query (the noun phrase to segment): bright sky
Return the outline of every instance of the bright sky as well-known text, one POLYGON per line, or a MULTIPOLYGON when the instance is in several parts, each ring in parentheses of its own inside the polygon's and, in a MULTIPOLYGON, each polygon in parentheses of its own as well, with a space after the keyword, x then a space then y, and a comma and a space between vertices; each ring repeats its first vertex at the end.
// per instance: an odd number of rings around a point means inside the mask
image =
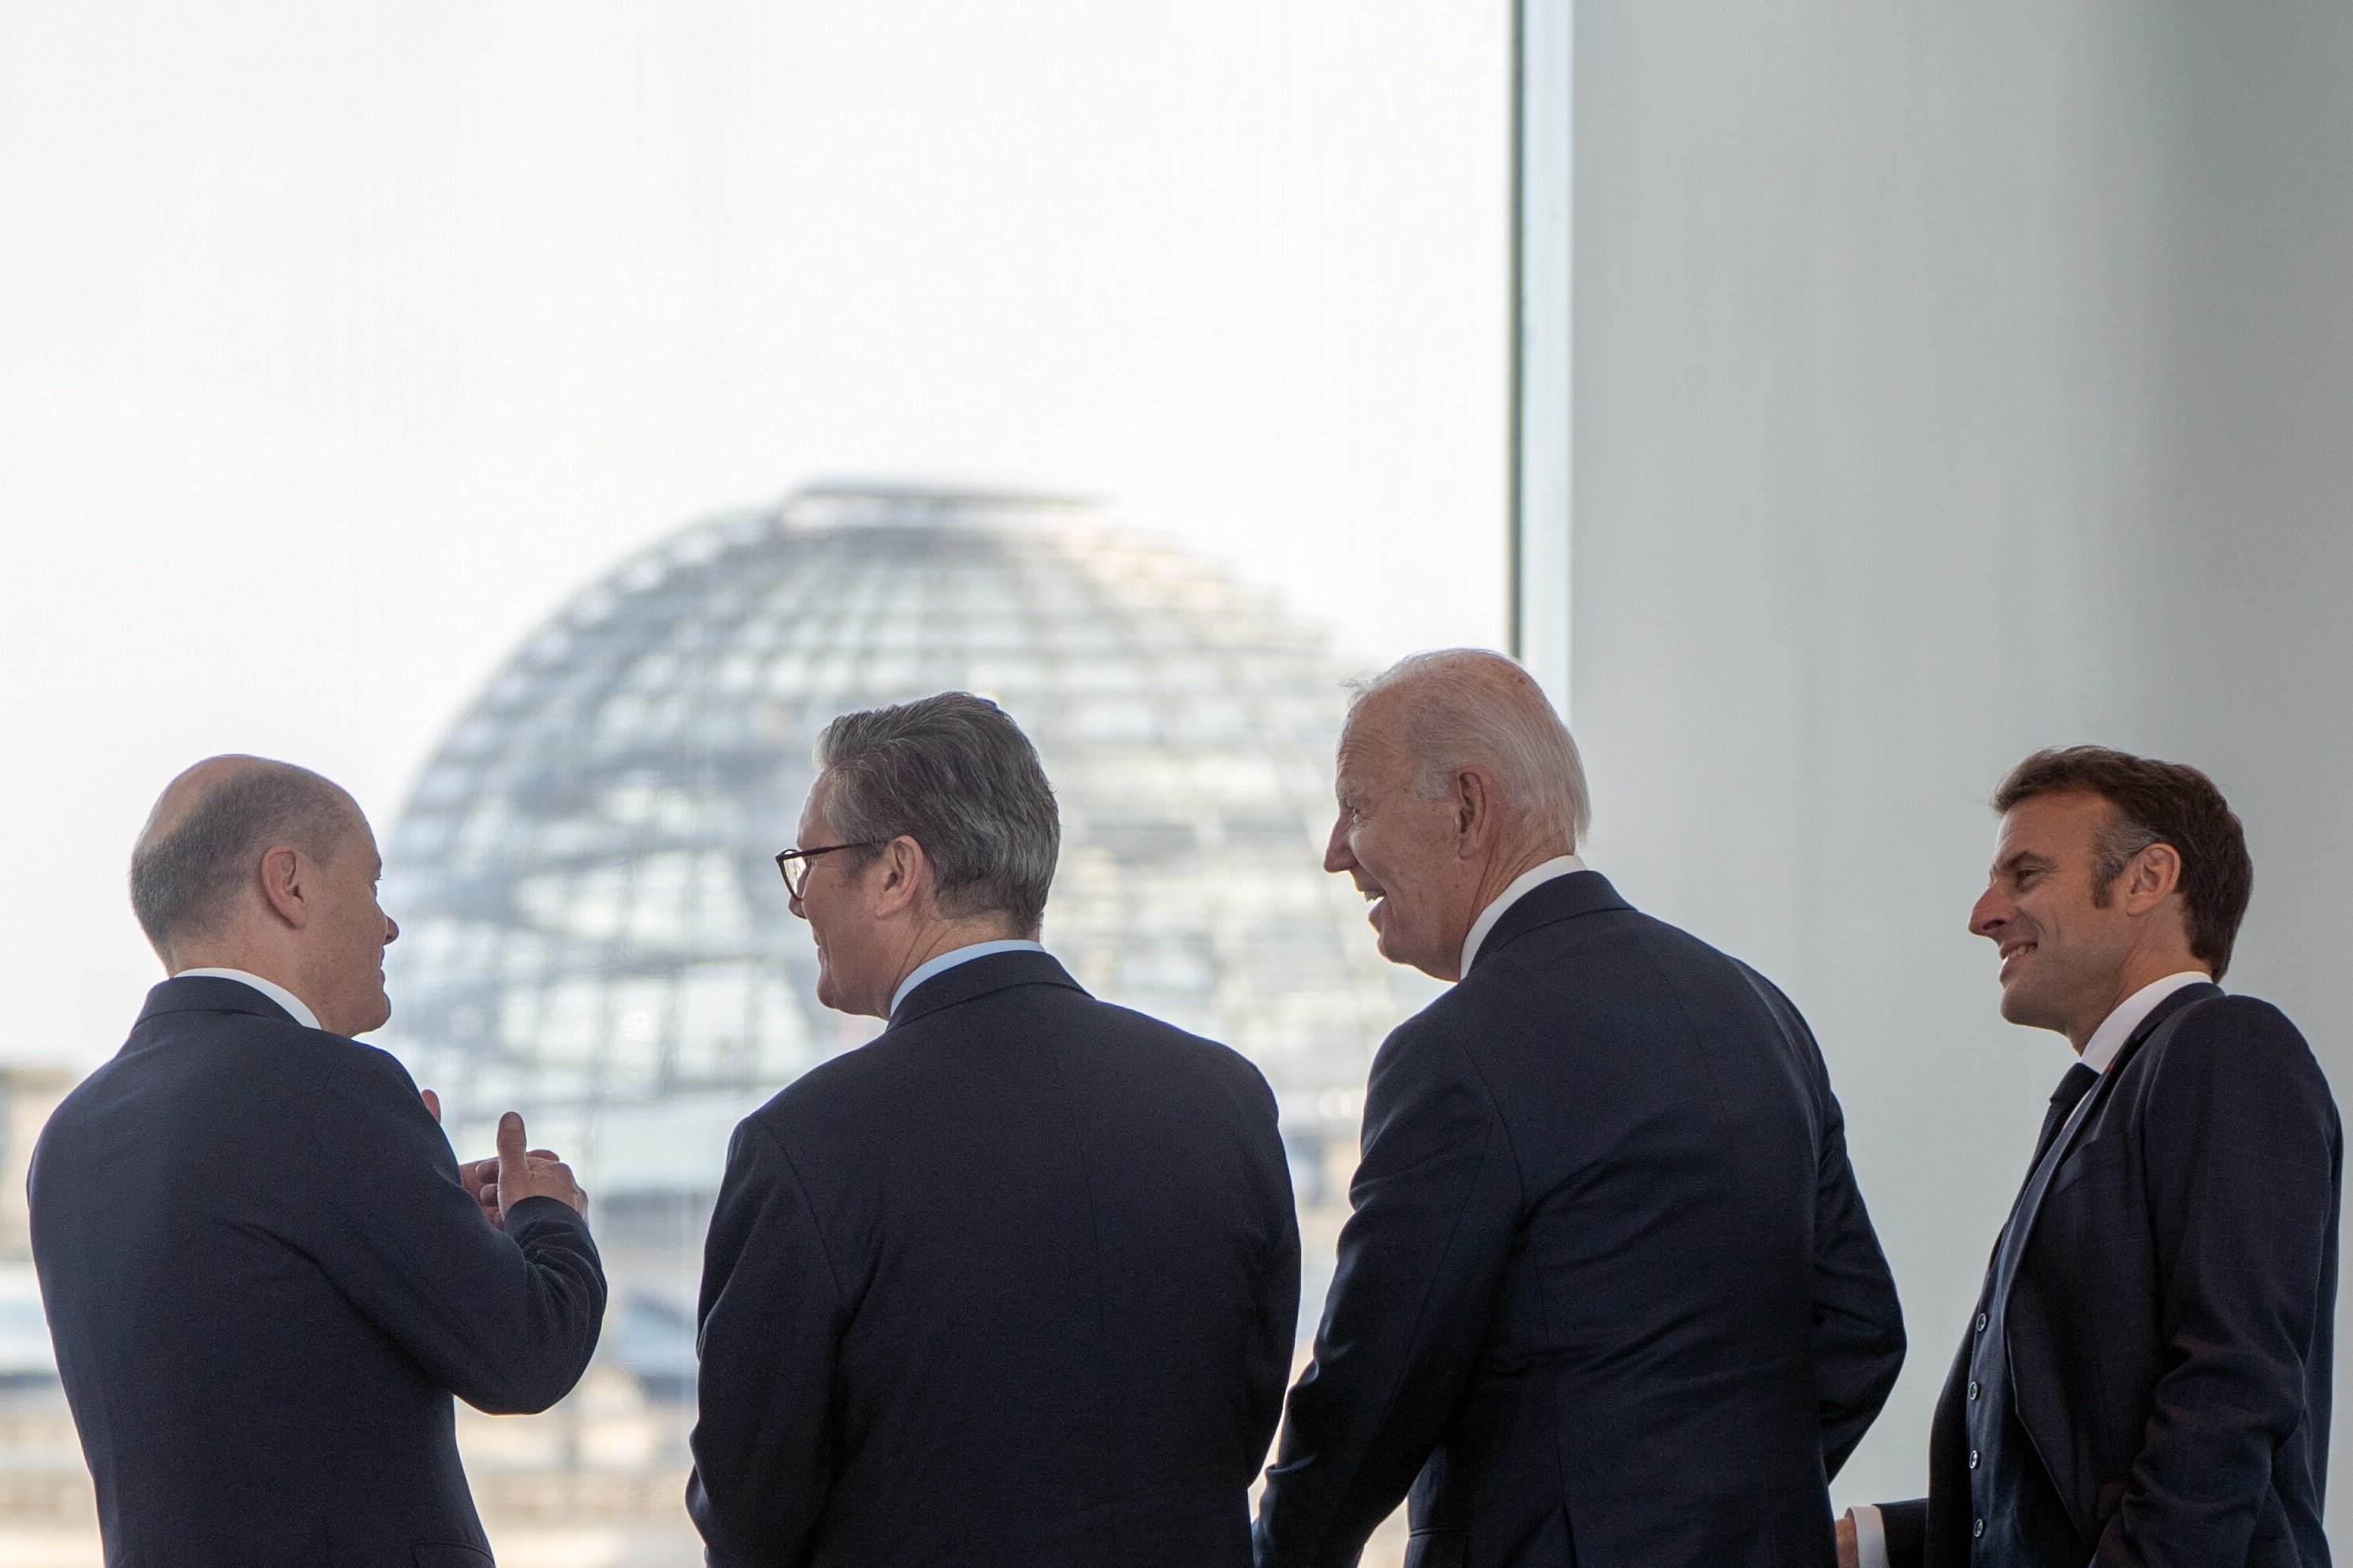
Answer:
POLYGON ((160 784, 196 756, 238 749, 298 759, 346 783, 382 826, 457 707, 535 620, 619 556, 691 519, 826 475, 962 476, 1082 489, 1282 589, 1362 659, 1503 636, 1507 10, 1498 0, 1189 0, 1182 5, 1044 0, 856 4, 250 3, 198 8, 92 1, 0 8, 0 694, 8 898, 0 900, 0 982, 14 999, 0 1056, 93 1060, 115 1048, 155 970, 123 903, 127 847, 160 784))

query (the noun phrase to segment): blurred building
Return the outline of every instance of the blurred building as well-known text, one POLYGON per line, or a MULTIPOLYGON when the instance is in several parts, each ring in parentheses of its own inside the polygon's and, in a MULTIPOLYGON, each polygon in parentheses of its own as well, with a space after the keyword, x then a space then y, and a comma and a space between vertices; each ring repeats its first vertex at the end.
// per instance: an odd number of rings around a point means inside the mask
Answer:
POLYGON ((617 1289, 608 1350, 658 1399, 691 1387, 693 1296, 702 1229, 733 1122, 809 1066, 869 1039, 880 1025, 821 1009, 808 928, 791 914, 772 856, 793 841, 818 731, 838 712, 962 687, 997 700, 1037 742, 1060 797, 1066 836, 1044 939, 1091 990, 1237 1046, 1276 1086, 1303 1207, 1342 1196, 1370 1051, 1413 994, 1372 949, 1358 896, 1320 869, 1343 689, 1322 638, 1211 565, 1113 527, 1090 505, 1055 497, 837 485, 687 528, 597 582, 532 635, 456 725, 424 773, 390 842, 384 901, 405 929, 391 954, 395 1018, 379 1038, 442 1096, 459 1150, 487 1149, 498 1113, 522 1110, 535 1140, 567 1153, 591 1192, 617 1289))

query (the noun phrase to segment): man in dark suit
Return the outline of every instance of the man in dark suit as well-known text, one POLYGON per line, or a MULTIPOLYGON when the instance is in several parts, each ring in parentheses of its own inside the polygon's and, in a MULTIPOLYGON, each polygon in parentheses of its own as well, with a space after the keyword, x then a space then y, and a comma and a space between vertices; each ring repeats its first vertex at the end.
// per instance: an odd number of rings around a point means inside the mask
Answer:
POLYGON ((1998 944, 2004 1018, 2063 1033, 2081 1058, 2061 1080, 1933 1420, 1927 1498, 1854 1510, 1839 1524, 1841 1563, 1881 1568, 2285 1565, 2327 1564, 2321 1502, 2327 1467, 2342 1135, 2331 1092, 2305 1039, 2275 1007, 2219 988, 2253 883, 2241 825, 2211 782, 2197 770, 2090 746, 2030 756, 1996 792, 2001 820, 1989 887, 1971 914, 1971 930, 1998 944))
POLYGON ((1339 811, 1325 864, 1365 891, 1384 955, 1460 984, 1392 1034, 1372 1065, 1360 1164, 1313 1363, 1296 1384, 1257 1525, 1260 1568, 1344 1568, 1410 1487, 1412 1568, 1717 1568, 1829 1563, 1833 1547, 1827 1483, 1877 1413, 1900 1368, 1905 1341, 1892 1282, 1847 1162, 1840 1110, 1806 1025, 1778 990, 1736 961, 1632 909, 1573 852, 1588 815, 1582 772, 1568 734, 1532 679, 1500 655, 1464 650, 1414 657, 1360 689, 1339 748, 1339 811))
POLYGON ((455 1449, 452 1394, 489 1412, 540 1411, 573 1387, 596 1344, 606 1286, 569 1171, 543 1151, 526 1152, 519 1117, 502 1120, 498 1157, 460 1168, 437 1124, 438 1110, 391 1056, 353 1039, 386 1021, 381 953, 396 933, 374 893, 381 864, 367 824, 347 795, 320 776, 278 762, 225 756, 191 768, 159 800, 132 858, 135 912, 172 977, 154 987, 123 1048, 67 1097, 37 1141, 29 1180, 33 1247, 61 1376, 93 1476, 109 1568, 480 1568, 492 1561, 455 1449))
POLYGON ((797 848, 779 857, 796 910, 811 923, 826 1005, 890 1020, 881 1036, 791 1084, 737 1129, 709 1238, 701 1304, 701 1406, 688 1501, 715 1568, 889 1568, 922 1564, 1022 1568, 1241 1568, 1250 1562, 1248 1496, 1279 1416, 1297 1314, 1298 1238, 1273 1096, 1254 1067, 1228 1048, 1090 997, 1036 941, 1058 852, 1055 800, 1027 738, 992 703, 953 693, 837 719, 824 736, 797 848))

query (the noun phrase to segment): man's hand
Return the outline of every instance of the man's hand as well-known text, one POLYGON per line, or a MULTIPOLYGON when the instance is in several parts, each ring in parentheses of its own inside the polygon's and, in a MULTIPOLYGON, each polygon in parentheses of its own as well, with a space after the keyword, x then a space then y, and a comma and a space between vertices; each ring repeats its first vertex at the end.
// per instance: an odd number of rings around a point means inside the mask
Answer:
POLYGON ((1838 1568, 1859 1568, 1859 1552, 1856 1526, 1852 1510, 1839 1517, 1835 1522, 1834 1531, 1838 1568))
MULTIPOLYGON (((466 1191, 481 1205, 486 1221, 494 1227, 502 1228, 501 1216, 496 1201, 498 1160, 493 1158, 459 1164, 459 1179, 466 1191)), ((423 1102, 437 1124, 442 1122, 443 1110, 437 1093, 429 1088, 419 1090, 423 1102)), ((534 1154, 554 1157, 549 1151, 533 1151, 534 1154)))
POLYGON ((495 1165, 492 1179, 482 1194, 486 1208, 494 1198, 500 1225, 515 1204, 534 1196, 551 1196, 585 1214, 586 1195, 577 1185, 568 1166, 548 1150, 527 1151, 524 1124, 519 1113, 509 1111, 501 1117, 496 1138, 498 1152, 495 1161, 476 1163, 495 1165))

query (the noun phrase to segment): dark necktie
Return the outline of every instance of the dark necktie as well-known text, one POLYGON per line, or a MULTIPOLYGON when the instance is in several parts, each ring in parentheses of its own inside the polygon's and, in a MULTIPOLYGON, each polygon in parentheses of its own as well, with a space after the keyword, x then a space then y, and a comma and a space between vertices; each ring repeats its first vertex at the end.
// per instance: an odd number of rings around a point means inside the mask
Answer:
POLYGON ((2030 1172, 2038 1167, 2070 1115, 2100 1076, 2097 1071, 2079 1061, 2069 1068, 2051 1096, 2050 1109, 2042 1124, 2030 1172))

